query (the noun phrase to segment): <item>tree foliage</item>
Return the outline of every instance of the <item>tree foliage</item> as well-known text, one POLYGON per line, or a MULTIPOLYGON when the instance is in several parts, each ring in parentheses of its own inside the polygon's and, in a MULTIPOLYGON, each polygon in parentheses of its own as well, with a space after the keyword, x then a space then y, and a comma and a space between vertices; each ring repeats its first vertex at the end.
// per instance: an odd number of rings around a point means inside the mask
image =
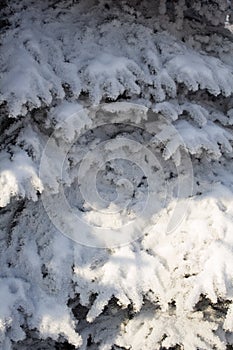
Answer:
MULTIPOLYGON (((0 310, 0 341, 3 349, 22 349, 32 347, 54 349, 58 346, 86 349, 166 349, 178 346, 185 349, 226 349, 227 344, 233 344, 232 304, 233 300, 232 211, 233 69, 232 57, 233 47, 233 35, 224 25, 229 5, 227 1, 148 1, 40 1, 25 0, 21 1, 8 1, 2 9, 3 18, 1 60, 1 120, 0 183, 1 195, 0 252, 1 273, 0 296, 4 302, 0 310), (62 214, 62 195, 63 191, 72 209, 78 210, 81 219, 94 226, 107 227, 117 231, 129 219, 136 222, 127 232, 133 239, 126 245, 101 248, 94 246, 90 247, 74 242, 62 234, 46 214, 41 197, 51 193, 49 208, 57 207, 62 214), (189 155, 194 173, 194 189, 190 188, 188 209, 186 196, 176 194, 179 180, 183 184, 189 173, 183 163, 184 151, 189 155), (92 196, 91 180, 96 173, 98 191, 102 197, 98 215, 82 194, 92 196), (172 212, 179 216, 178 208, 187 211, 186 219, 168 234, 167 225, 172 219, 172 212), (50 152, 42 178, 40 173, 41 159, 51 137, 50 152), (152 199, 140 221, 136 220, 146 202, 148 191, 152 199), (148 148, 161 162, 155 164, 143 147, 148 148), (100 151, 86 160, 85 155, 96 147, 100 151), (164 183, 168 192, 165 205, 161 205, 164 195, 164 183), (122 208, 121 214, 113 212, 117 207, 122 208), (63 174, 58 173, 63 159, 63 174), (81 176, 84 185, 78 184, 81 176), (106 221, 106 211, 111 214, 106 221), (129 143, 124 145, 123 136, 129 143)), ((75 234, 87 228, 73 224, 75 234)), ((64 215, 52 218, 61 225, 64 215)))

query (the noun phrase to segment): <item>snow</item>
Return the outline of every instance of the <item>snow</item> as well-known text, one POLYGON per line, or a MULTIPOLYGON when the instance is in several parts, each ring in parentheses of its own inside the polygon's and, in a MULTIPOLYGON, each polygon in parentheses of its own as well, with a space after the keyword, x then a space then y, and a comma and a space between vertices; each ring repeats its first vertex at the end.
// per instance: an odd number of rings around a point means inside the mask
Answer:
POLYGON ((78 349, 111 349, 154 350, 179 346, 185 349, 225 349, 233 344, 233 293, 232 276, 233 184, 232 117, 233 71, 230 40, 219 35, 226 2, 209 4, 198 2, 190 3, 188 10, 183 0, 171 6, 163 1, 137 3, 94 1, 39 2, 31 0, 15 1, 5 10, 11 25, 3 30, 1 60, 2 71, 1 110, 0 193, 1 218, 0 225, 0 346, 5 350, 34 348, 38 342, 38 349, 66 348, 67 342, 78 349), (206 34, 205 22, 185 18, 188 11, 214 27, 214 34, 206 34))
POLYGON ((12 160, 9 159, 9 156, 6 152, 1 154, 0 181, 0 188, 1 192, 0 205, 2 207, 6 206, 9 203, 12 196, 17 196, 22 198, 27 197, 31 198, 33 200, 37 200, 37 192, 43 192, 43 186, 32 161, 25 152, 21 151, 14 155, 12 160))

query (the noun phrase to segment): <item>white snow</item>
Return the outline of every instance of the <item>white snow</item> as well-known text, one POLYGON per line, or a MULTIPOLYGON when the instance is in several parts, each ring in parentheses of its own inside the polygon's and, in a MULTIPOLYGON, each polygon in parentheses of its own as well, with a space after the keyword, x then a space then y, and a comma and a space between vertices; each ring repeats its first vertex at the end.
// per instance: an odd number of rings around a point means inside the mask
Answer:
MULTIPOLYGON (((34 348, 34 342, 44 340, 50 349, 66 341, 80 350, 91 349, 109 350, 118 347, 135 350, 152 350, 179 346, 185 349, 226 349, 227 343, 232 346, 233 318, 233 178, 232 123, 233 70, 230 41, 223 41, 217 33, 201 36, 202 24, 193 22, 188 41, 180 41, 187 33, 182 32, 186 2, 181 0, 174 5, 175 23, 170 18, 169 7, 163 1, 138 3, 91 1, 41 2, 25 0, 11 3, 10 26, 3 32, 1 56, 2 76, 1 92, 2 110, 0 165, 0 202, 1 210, 0 233, 0 347, 5 350, 34 348)), ((214 25, 220 21, 226 5, 224 0, 220 9, 202 2, 190 2, 191 9, 214 25)))

